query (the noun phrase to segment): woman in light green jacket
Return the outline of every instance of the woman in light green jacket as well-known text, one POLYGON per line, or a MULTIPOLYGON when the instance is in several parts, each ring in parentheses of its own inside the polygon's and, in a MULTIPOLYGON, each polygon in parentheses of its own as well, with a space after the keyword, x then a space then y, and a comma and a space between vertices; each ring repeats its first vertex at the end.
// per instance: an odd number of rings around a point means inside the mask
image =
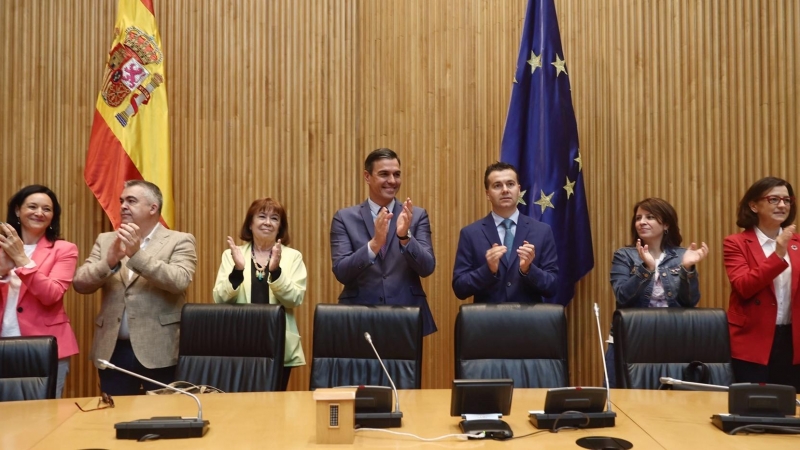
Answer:
POLYGON ((287 246, 290 242, 286 212, 279 202, 270 198, 256 199, 249 207, 239 237, 247 243, 238 247, 231 236, 226 237, 229 248, 224 251, 213 291, 213 298, 216 303, 264 303, 283 305, 286 313, 286 336, 283 381, 282 390, 286 390, 292 367, 306 365, 293 309, 302 304, 306 289, 306 269, 300 252, 287 246))

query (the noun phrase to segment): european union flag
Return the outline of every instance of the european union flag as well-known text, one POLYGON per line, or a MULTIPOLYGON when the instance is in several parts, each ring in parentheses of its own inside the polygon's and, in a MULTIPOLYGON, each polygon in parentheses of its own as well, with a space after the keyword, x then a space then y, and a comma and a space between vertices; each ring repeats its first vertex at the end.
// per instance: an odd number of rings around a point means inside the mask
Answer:
POLYGON ((558 293, 550 302, 567 305, 574 296, 574 284, 593 268, 594 262, 590 226, 584 187, 576 121, 572 104, 569 76, 561 43, 555 8, 553 0, 529 0, 523 31, 508 115, 501 148, 501 161, 512 164, 517 168, 523 193, 519 206, 520 212, 551 225, 558 253, 559 279, 558 293))

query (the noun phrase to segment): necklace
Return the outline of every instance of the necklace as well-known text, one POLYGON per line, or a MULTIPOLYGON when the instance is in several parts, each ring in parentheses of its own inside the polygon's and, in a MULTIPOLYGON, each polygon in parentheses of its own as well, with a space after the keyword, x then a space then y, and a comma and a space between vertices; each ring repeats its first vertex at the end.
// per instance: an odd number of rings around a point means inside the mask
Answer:
POLYGON ((263 281, 267 267, 271 258, 271 250, 267 257, 267 262, 266 266, 259 263, 256 258, 255 252, 255 248, 254 244, 251 248, 251 258, 254 264, 256 271, 256 277, 259 281, 263 281))

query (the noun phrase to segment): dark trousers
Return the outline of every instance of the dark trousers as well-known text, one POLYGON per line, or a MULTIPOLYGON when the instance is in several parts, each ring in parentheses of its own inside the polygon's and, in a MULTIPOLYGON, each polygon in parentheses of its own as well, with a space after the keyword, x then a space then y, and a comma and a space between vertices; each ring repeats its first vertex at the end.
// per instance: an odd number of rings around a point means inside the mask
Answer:
POLYGON ((291 372, 293 367, 289 366, 291 367, 284 366, 283 371, 283 380, 279 390, 282 391, 286 391, 287 389, 288 384, 291 372))
POLYGON ((732 365, 736 382, 751 382, 790 385, 800 392, 800 365, 793 365, 792 325, 778 325, 776 329, 768 363, 764 365, 732 358, 732 365))
MULTIPOLYGON (((147 368, 141 364, 135 355, 129 340, 117 340, 110 362, 116 366, 137 374, 168 384, 175 381, 175 366, 152 369, 147 368)), ((113 396, 126 395, 139 395, 147 391, 161 388, 162 387, 113 369, 98 370, 100 382, 101 391, 113 396)))

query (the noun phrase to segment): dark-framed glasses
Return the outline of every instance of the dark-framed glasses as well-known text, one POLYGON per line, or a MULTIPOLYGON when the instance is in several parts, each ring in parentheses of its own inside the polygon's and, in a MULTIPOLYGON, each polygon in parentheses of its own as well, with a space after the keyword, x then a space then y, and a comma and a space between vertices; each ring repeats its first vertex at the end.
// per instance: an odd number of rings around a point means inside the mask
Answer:
POLYGON ((760 197, 759 200, 766 200, 769 204, 774 205, 778 205, 782 200, 785 205, 792 206, 795 202, 795 197, 790 196, 786 197, 774 196, 767 196, 763 197, 760 197))
POLYGON ((114 408, 115 406, 112 396, 104 392, 101 392, 101 396, 97 403, 97 407, 93 409, 83 409, 76 401, 75 404, 82 412, 88 412, 100 410, 110 408, 114 408))

